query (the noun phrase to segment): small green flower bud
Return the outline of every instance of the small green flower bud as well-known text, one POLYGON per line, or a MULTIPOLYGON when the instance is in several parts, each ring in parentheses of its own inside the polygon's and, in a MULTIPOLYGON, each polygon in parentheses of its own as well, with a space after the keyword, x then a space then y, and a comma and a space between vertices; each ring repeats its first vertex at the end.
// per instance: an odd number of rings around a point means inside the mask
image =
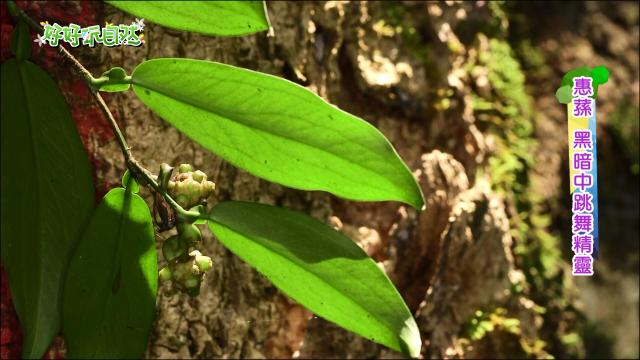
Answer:
POLYGON ((193 171, 192 166, 189 164, 180 164, 178 170, 179 173, 187 173, 193 171))
POLYGON ((199 170, 196 170, 196 171, 192 173, 192 179, 199 183, 206 181, 207 177, 205 173, 199 170))
POLYGON ((169 262, 174 260, 178 257, 186 253, 188 249, 188 243, 180 238, 179 236, 175 235, 170 237, 163 243, 162 250, 164 258, 169 262))
POLYGON ((187 278, 184 283, 184 286, 189 289, 196 288, 196 287, 199 288, 200 287, 200 283, 199 278, 194 276, 194 277, 187 278))
POLYGON ((172 279, 172 273, 169 267, 165 266, 159 272, 159 277, 161 281, 168 281, 172 279))
POLYGON ((206 192, 206 196, 208 197, 215 189, 215 183, 214 183, 210 181, 207 181, 203 183, 203 188, 206 192))
POLYGON ((202 272, 203 273, 207 271, 212 268, 213 264, 211 258, 207 256, 196 256, 196 257, 195 261, 201 273, 202 272))
POLYGON ((173 278, 176 283, 183 283, 186 278, 192 276, 192 272, 193 264, 190 258, 187 262, 181 262, 170 264, 172 271, 173 278))
POLYGON ((182 285, 183 290, 188 294, 191 296, 196 296, 200 293, 201 281, 201 276, 194 276, 185 280, 185 281, 182 285))
POLYGON ((189 200, 193 203, 197 203, 200 197, 201 188, 200 184, 192 180, 188 180, 185 187, 186 194, 189 198, 189 200))
POLYGON ((183 207, 188 207, 189 203, 190 204, 188 196, 181 194, 177 196, 176 195, 175 200, 176 202, 183 207))
POLYGON ((193 244, 202 241, 202 235, 199 228, 195 224, 191 224, 182 222, 179 222, 176 226, 179 234, 182 239, 188 244, 193 244))

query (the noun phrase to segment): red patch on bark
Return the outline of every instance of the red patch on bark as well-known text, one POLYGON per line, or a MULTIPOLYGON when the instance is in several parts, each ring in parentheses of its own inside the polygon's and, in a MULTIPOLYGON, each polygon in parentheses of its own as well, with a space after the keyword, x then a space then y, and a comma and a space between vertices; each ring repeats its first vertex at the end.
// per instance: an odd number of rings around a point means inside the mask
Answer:
POLYGON ((0 264, 0 297, 1 301, 0 306, 0 358, 7 359, 20 358, 22 347, 22 334, 18 318, 12 303, 7 277, 4 268, 0 264))

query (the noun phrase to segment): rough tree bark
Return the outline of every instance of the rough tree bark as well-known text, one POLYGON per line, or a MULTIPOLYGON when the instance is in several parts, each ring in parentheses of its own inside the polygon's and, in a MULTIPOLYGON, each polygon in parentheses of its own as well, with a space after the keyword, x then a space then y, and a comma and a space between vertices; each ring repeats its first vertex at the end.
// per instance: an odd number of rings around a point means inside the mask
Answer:
MULTIPOLYGON (((270 2, 267 7, 276 36, 268 38, 265 33, 236 38, 216 38, 178 31, 147 23, 144 47, 80 48, 73 50, 94 75, 118 65, 130 72, 142 60, 161 57, 185 57, 218 61, 281 76, 310 88, 330 102, 376 125, 391 141, 419 180, 428 206, 421 214, 396 203, 353 203, 322 193, 297 191, 264 181, 230 165, 207 151, 158 118, 129 92, 108 96, 108 101, 137 157, 148 168, 155 171, 163 161, 171 164, 190 163, 207 173, 216 184, 215 202, 231 199, 261 202, 298 209, 334 226, 352 238, 386 270, 416 316, 423 338, 424 357, 521 355, 521 343, 533 344, 544 329, 526 290, 526 280, 513 253, 512 223, 516 216, 510 199, 493 191, 487 169, 496 151, 491 135, 479 129, 472 107, 471 89, 486 86, 481 74, 470 74, 464 63, 476 57, 482 46, 475 42, 475 33, 488 24, 500 28, 508 20, 483 3, 431 3, 331 2, 270 2), (481 341, 469 341, 465 328, 478 309, 505 307, 521 322, 518 334, 495 330, 481 341), (525 283, 525 292, 512 290, 525 283)), ((148 358, 294 357, 397 357, 401 355, 345 331, 317 317, 284 296, 263 277, 224 248, 207 232, 202 252, 213 258, 214 268, 206 278, 200 296, 192 298, 161 285, 157 301, 157 317, 146 354, 148 358)), ((68 100, 94 168, 98 198, 118 182, 124 168, 120 151, 79 77, 57 63, 61 60, 46 49, 34 49, 39 63, 54 74, 68 100)), ((106 21, 116 24, 129 22, 134 18, 102 3, 63 2, 55 4, 18 2, 33 18, 89 25, 106 21)), ((8 56, 4 44, 11 27, 3 6, 3 60, 8 56)), ((550 196, 558 197, 559 180, 555 176, 550 196)), ((560 159, 554 156, 557 167, 541 171, 554 175, 560 167, 560 159)), ((151 205, 151 193, 142 192, 151 205)), ((161 234, 159 244, 171 234, 161 234)))

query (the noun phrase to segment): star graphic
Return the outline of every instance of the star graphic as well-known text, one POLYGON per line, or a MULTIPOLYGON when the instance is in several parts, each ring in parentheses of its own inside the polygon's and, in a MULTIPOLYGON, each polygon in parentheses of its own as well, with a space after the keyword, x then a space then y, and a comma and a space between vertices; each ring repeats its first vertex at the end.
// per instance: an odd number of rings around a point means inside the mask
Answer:
POLYGON ((144 21, 144 19, 140 19, 136 18, 134 24, 139 30, 143 30, 145 26, 144 21))
POLYGON ((40 34, 38 34, 37 39, 34 40, 34 42, 38 43, 39 46, 42 47, 42 45, 47 43, 47 40, 40 34))

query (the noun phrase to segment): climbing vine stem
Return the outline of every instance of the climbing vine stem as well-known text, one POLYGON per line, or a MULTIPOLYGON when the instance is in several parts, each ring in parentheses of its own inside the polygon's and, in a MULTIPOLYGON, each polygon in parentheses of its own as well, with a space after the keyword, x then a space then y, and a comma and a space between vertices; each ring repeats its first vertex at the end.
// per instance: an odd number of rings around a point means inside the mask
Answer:
MULTIPOLYGON (((63 46, 59 44, 58 49, 63 58, 69 62, 75 71, 79 73, 84 79, 89 87, 90 91, 102 112, 107 119, 114 133, 124 157, 126 166, 140 184, 151 187, 154 191, 160 194, 176 213, 177 217, 184 221, 191 222, 204 217, 199 212, 186 210, 175 201, 158 183, 155 175, 141 165, 133 155, 131 149, 114 117, 106 103, 98 91, 99 86, 105 81, 103 78, 96 78, 63 46)), ((17 21, 21 19, 40 34, 44 30, 37 22, 30 17, 21 9, 17 5, 14 1, 10 0, 6 4, 11 16, 17 21)))

